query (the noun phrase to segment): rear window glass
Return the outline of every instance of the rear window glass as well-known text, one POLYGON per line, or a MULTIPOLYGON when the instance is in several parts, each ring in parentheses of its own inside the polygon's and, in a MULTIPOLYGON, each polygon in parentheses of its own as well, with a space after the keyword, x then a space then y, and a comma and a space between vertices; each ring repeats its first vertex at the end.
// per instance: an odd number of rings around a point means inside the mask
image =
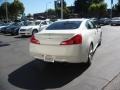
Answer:
POLYGON ((81 21, 62 21, 60 22, 56 22, 47 27, 46 30, 61 30, 70 29, 70 30, 79 28, 81 23, 81 21))

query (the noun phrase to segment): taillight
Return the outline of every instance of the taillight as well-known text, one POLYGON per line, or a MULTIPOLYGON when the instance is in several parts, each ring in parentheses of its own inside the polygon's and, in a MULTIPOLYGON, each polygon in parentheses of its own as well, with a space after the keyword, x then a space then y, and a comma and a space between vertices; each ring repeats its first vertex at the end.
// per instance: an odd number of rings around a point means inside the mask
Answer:
POLYGON ((39 40, 36 39, 34 35, 33 34, 30 40, 30 42, 36 44, 40 44, 39 40))
POLYGON ((78 35, 76 35, 72 38, 68 40, 62 42, 60 45, 69 45, 78 44, 82 44, 82 37, 79 33, 78 35))

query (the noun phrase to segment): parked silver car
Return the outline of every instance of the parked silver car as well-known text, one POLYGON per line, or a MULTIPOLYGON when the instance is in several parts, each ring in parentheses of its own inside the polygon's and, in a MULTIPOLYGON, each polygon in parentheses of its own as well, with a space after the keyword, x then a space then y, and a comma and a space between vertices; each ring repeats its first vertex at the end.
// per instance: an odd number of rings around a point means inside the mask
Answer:
POLYGON ((111 19, 111 26, 116 25, 120 25, 120 17, 115 17, 111 19))

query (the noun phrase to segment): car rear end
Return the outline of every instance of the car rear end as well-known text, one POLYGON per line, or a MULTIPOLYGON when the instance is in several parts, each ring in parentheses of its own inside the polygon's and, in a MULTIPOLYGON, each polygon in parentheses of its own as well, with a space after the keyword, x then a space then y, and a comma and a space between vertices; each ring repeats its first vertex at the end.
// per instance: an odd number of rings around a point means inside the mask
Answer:
POLYGON ((87 58, 85 56, 85 52, 83 47, 84 47, 82 43, 83 43, 82 40, 82 35, 81 33, 77 33, 78 31, 78 29, 75 29, 71 30, 43 30, 43 31, 36 34, 31 37, 30 44, 30 54, 34 57, 38 59, 39 59, 49 62, 55 62, 53 61, 64 62, 75 63, 86 62, 87 60, 87 58))
POLYGON ((35 58, 42 59, 45 61, 54 62, 54 61, 65 62, 77 63, 78 62, 84 62, 82 57, 84 56, 82 45, 82 37, 79 33, 79 35, 70 34, 70 35, 67 34, 66 36, 65 34, 57 35, 57 36, 53 34, 52 33, 50 37, 48 34, 41 34, 40 36, 36 34, 34 34, 36 35, 31 37, 30 47, 30 51, 31 55, 35 57, 35 58))

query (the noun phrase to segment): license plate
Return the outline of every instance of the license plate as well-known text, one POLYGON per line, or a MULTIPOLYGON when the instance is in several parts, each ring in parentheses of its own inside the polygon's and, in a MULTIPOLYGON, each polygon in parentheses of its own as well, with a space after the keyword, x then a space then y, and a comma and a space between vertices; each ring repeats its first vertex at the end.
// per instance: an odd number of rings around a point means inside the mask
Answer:
POLYGON ((44 60, 50 62, 54 62, 54 60, 53 56, 47 55, 45 55, 44 60))

